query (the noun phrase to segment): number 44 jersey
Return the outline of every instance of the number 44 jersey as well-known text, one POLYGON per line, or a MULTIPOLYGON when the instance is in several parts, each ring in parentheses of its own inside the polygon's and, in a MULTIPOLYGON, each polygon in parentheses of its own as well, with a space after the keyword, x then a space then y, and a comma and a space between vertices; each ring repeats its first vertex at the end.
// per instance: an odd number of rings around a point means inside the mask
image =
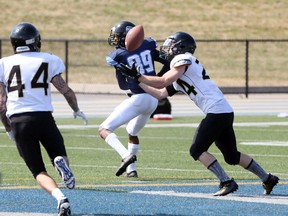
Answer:
POLYGON ((53 107, 51 101, 50 83, 53 77, 65 71, 65 67, 63 61, 58 57, 52 54, 43 52, 24 52, 0 59, 0 82, 4 83, 8 95, 7 104, 7 115, 8 117, 14 114, 27 112, 44 111, 49 111, 53 112, 53 107))
POLYGON ((202 65, 193 55, 189 53, 181 54, 174 57, 171 62, 170 65, 171 68, 180 66, 184 65, 188 65, 186 70, 182 76, 178 80, 173 83, 174 90, 180 91, 187 95, 205 114, 210 113, 229 113, 234 112, 232 108, 224 97, 223 93, 221 91, 218 87, 210 78, 208 74, 202 65))

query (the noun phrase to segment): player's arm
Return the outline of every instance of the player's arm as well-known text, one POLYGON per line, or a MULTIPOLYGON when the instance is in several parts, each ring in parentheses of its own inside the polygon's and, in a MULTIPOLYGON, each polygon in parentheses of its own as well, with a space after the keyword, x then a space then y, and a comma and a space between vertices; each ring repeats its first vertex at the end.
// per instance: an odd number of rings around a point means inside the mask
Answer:
POLYGON ((10 122, 6 115, 7 108, 6 105, 7 99, 6 88, 4 84, 5 83, 0 82, 0 115, 1 121, 7 132, 11 131, 11 127, 10 122))
POLYGON ((172 68, 161 77, 153 76, 142 75, 138 77, 138 81, 146 84, 155 88, 161 89, 170 85, 175 81, 181 77, 186 70, 186 65, 180 65, 182 66, 174 67, 172 68))
POLYGON ((54 76, 51 82, 55 87, 65 98, 67 102, 71 108, 74 112, 73 114, 75 119, 78 116, 82 118, 84 120, 84 124, 88 124, 88 120, 86 116, 83 112, 81 112, 78 106, 78 104, 76 96, 74 92, 67 84, 60 74, 59 74, 55 76, 54 76))
POLYGON ((60 74, 55 76, 54 76, 51 82, 55 87, 65 98, 67 102, 71 108, 74 112, 77 112, 79 109, 76 96, 74 92, 67 84, 60 74))
POLYGON ((139 83, 139 86, 147 93, 160 100, 168 97, 169 95, 170 97, 179 92, 173 87, 173 84, 161 89, 159 89, 149 86, 144 83, 139 83))
POLYGON ((118 84, 119 88, 123 90, 127 90, 129 89, 129 85, 127 81, 127 79, 121 72, 121 71, 116 68, 116 72, 114 73, 116 73, 116 77, 118 84))
POLYGON ((147 93, 160 100, 160 99, 167 98, 168 94, 167 90, 165 89, 167 88, 163 88, 159 89, 146 85, 148 84, 143 83, 139 83, 139 86, 147 93))

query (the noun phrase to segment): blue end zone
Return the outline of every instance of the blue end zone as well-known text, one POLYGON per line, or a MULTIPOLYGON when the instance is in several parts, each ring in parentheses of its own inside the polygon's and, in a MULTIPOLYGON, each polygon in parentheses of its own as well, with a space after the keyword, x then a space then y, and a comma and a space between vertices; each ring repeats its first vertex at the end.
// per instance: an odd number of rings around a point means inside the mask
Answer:
MULTIPOLYGON (((216 182, 203 182, 195 181, 188 183, 179 182, 169 183, 142 182, 132 183, 121 186, 113 186, 96 185, 87 186, 73 190, 63 189, 63 191, 70 201, 73 215, 78 216, 121 215, 119 216, 137 215, 141 216, 148 215, 168 216, 173 215, 199 215, 203 216, 207 215, 228 216, 235 215, 240 216, 244 215, 263 216, 267 215, 272 216, 280 216, 287 215, 288 203, 288 182, 281 181, 275 188, 270 196, 262 195, 263 190, 260 182, 252 181, 238 181, 239 186, 239 190, 233 194, 222 197, 215 197, 211 195, 218 190, 216 182)), ((10 216, 13 212, 49 213, 48 214, 55 215, 57 211, 56 207, 57 203, 55 199, 41 189, 5 189, 5 187, 0 187, 0 212, 11 212, 10 216)))

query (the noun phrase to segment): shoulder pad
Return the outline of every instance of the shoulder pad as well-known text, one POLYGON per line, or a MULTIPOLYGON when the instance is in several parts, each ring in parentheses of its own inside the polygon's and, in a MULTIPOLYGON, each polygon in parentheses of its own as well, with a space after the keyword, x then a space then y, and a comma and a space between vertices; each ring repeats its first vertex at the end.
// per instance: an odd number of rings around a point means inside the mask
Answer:
POLYGON ((184 65, 191 65, 192 63, 193 62, 189 59, 181 59, 174 61, 172 66, 174 67, 178 67, 184 65))

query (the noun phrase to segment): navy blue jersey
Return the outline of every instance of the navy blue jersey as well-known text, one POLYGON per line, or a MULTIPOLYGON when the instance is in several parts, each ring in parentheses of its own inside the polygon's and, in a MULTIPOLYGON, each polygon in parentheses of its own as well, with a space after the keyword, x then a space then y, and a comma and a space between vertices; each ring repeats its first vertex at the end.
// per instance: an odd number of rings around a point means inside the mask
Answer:
MULTIPOLYGON (((110 53, 108 56, 118 63, 122 63, 131 67, 135 61, 135 67, 140 66, 140 73, 151 76, 156 76, 154 61, 162 63, 163 67, 159 73, 163 74, 164 72, 168 71, 170 67, 169 62, 159 57, 159 51, 155 48, 157 48, 157 43, 154 39, 150 38, 146 38, 143 42, 141 46, 137 49, 135 51, 129 52, 124 48, 118 48, 110 53)), ((120 89, 125 90, 130 90, 134 94, 144 93, 144 91, 137 83, 134 79, 129 78, 125 76, 115 67, 116 71, 116 76, 120 89)))

